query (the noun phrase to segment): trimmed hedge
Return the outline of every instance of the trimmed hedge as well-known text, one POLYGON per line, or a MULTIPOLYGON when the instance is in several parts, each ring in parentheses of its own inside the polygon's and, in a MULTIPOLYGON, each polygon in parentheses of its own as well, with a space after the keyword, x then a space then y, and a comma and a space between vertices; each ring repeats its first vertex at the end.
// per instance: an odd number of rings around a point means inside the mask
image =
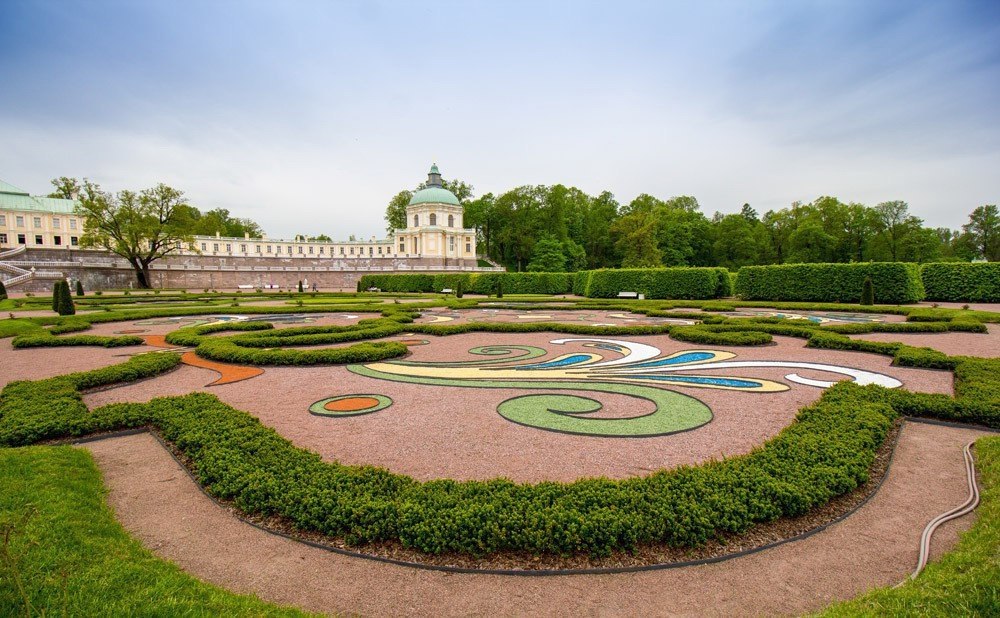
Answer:
POLYGON ((731 291, 728 270, 720 268, 696 268, 681 267, 677 268, 645 269, 609 269, 590 271, 583 291, 585 295, 591 298, 617 298, 618 292, 627 291, 642 293, 648 299, 710 299, 729 295, 731 291))
POLYGON ((495 273, 429 274, 393 274, 363 275, 361 279, 362 290, 374 286, 385 292, 439 292, 444 289, 457 290, 461 281, 464 292, 478 294, 491 295, 496 293, 498 281, 502 281, 503 294, 566 294, 572 291, 574 273, 519 273, 497 272, 495 273))
POLYGON ((345 539, 350 544, 397 540, 407 547, 434 554, 458 552, 477 556, 505 550, 566 554, 585 553, 598 556, 651 543, 692 546, 784 516, 796 516, 862 484, 895 415, 890 406, 862 400, 841 387, 837 401, 822 401, 801 411, 796 422, 751 454, 626 480, 586 479, 570 483, 517 484, 506 480, 421 482, 377 468, 323 462, 317 454, 296 447, 249 414, 233 409, 207 393, 155 399, 146 404, 115 404, 88 411, 68 378, 57 378, 33 383, 17 383, 0 394, 0 444, 15 445, 91 432, 153 424, 190 462, 207 491, 249 513, 284 516, 297 527, 345 539), (54 413, 47 401, 63 402, 54 413))
POLYGON ((73 335, 62 337, 57 337, 50 334, 43 335, 22 335, 14 338, 11 343, 14 349, 45 347, 81 346, 101 346, 107 348, 141 345, 145 342, 142 337, 129 335, 117 336, 82 335, 73 335))
POLYGON ((384 292, 434 292, 434 276, 427 274, 366 274, 360 278, 360 287, 362 291, 375 287, 384 292))
POLYGON ((883 304, 902 304, 918 302, 925 296, 917 264, 895 262, 848 264, 791 264, 767 266, 744 266, 739 270, 735 294, 747 300, 835 302, 857 303, 861 297, 866 277, 871 277, 874 289, 875 302, 883 304))
POLYGON ((921 269, 921 276, 926 292, 926 300, 965 302, 1000 302, 1000 261, 991 263, 931 263, 923 265, 921 269))

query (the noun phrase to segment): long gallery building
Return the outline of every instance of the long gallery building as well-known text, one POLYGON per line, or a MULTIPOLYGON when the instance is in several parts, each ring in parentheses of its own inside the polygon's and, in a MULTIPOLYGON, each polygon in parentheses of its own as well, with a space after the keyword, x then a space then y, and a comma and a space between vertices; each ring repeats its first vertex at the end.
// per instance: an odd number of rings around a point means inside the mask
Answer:
MULTIPOLYGON (((395 230, 391 238, 326 242, 300 239, 238 238, 195 236, 193 244, 151 264, 152 283, 155 287, 233 289, 240 286, 292 288, 302 279, 323 289, 353 288, 361 275, 375 271, 430 272, 501 270, 494 267, 478 268, 475 230, 463 227, 463 207, 455 195, 444 187, 436 164, 430 170, 425 187, 414 194, 406 209, 407 228, 395 230)), ((26 291, 48 290, 56 278, 80 279, 88 290, 134 287, 136 275, 126 260, 107 251, 80 247, 85 222, 74 200, 35 196, 0 180, 0 274, 8 288, 26 291)))

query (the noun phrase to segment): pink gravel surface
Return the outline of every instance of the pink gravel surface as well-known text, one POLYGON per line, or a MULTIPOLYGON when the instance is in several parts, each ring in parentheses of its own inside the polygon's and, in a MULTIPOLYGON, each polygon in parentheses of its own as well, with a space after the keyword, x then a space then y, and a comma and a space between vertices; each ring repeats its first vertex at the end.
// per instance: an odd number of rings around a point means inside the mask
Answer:
POLYGON ((951 355, 961 355, 988 358, 1000 357, 1000 325, 996 324, 987 325, 988 333, 965 333, 961 332, 941 333, 872 333, 851 336, 851 338, 871 341, 892 342, 898 342, 917 347, 929 347, 951 355))
POLYGON ((960 309, 967 304, 969 309, 979 311, 1000 312, 1000 303, 972 303, 950 302, 937 302, 925 301, 917 304, 922 307, 932 307, 936 304, 941 308, 956 309, 960 309))
MULTIPOLYGON (((495 411, 503 400, 541 390, 487 389, 417 385, 362 377, 342 367, 268 367, 263 375, 240 383, 203 388, 218 376, 210 370, 186 367, 154 379, 84 396, 90 407, 121 401, 145 401, 153 397, 206 390, 238 409, 247 411, 297 445, 317 452, 328 461, 379 466, 423 480, 438 478, 479 479, 506 477, 516 481, 568 480, 597 476, 623 478, 750 451, 791 423, 798 410, 819 398, 822 389, 787 382, 783 376, 793 370, 776 368, 726 369, 698 372, 712 375, 765 378, 790 384, 790 390, 776 393, 752 393, 702 388, 670 387, 701 400, 714 411, 714 420, 692 431, 665 436, 642 438, 611 438, 562 434, 523 426, 507 421, 495 411), (314 401, 345 394, 383 394, 393 399, 393 406, 369 415, 335 418, 311 415, 307 409, 314 401)), ((734 360, 783 360, 817 362, 877 371, 899 379, 911 391, 952 393, 951 372, 891 367, 889 357, 863 353, 807 349, 800 339, 776 337, 777 345, 745 348, 711 346, 738 354, 734 360)), ((577 351, 594 351, 577 343, 553 346, 548 342, 566 335, 476 333, 430 338, 431 344, 411 348, 414 361, 453 361, 479 358, 466 352, 475 346, 506 344, 533 345, 551 350, 547 358, 577 351)), ((621 395, 577 391, 605 403, 604 416, 632 416, 652 411, 652 404, 621 395)), ((706 348, 657 336, 621 338, 651 344, 666 352, 706 348)), ((837 379, 839 375, 796 369, 804 378, 837 379)))
MULTIPOLYGON (((522 577, 480 574, 446 574, 335 554, 264 532, 240 521, 208 499, 154 438, 145 434, 86 443, 103 472, 110 505, 123 526, 151 550, 195 576, 239 593, 252 593, 273 602, 319 612, 370 615, 711 615, 790 615, 819 610, 833 602, 849 599, 876 587, 892 585, 904 579, 916 564, 919 535, 929 519, 961 503, 967 495, 962 447, 983 432, 907 422, 903 429, 886 482, 873 499, 845 520, 807 538, 750 555, 713 564, 636 573, 543 577, 522 577)), ((932 542, 932 560, 954 546, 959 533, 973 524, 971 515, 940 527, 932 542)))
MULTIPOLYGON (((204 316, 184 316, 177 318, 152 318, 148 319, 97 324, 79 334, 108 335, 114 335, 123 330, 145 330, 144 334, 165 334, 194 324, 201 321, 212 320, 218 316, 206 315, 204 316), (159 324, 142 324, 148 321, 164 322, 159 324)), ((307 322, 286 322, 277 321, 273 324, 276 329, 312 326, 347 325, 352 325, 363 319, 380 317, 380 313, 340 312, 329 313, 305 313, 296 315, 303 315, 313 321, 307 322)), ((231 308, 235 311, 228 315, 248 315, 239 313, 238 308, 231 308)), ((250 314, 254 318, 260 317, 264 319, 258 321, 267 321, 266 316, 250 314)), ((289 311, 294 314, 294 310, 289 311)))
POLYGON ((146 346, 139 346, 109 349, 97 347, 33 348, 14 350, 11 345, 11 338, 0 339, 0 387, 17 380, 35 380, 63 375, 69 373, 94 369, 125 362, 128 356, 137 352, 147 352, 157 349, 146 346))

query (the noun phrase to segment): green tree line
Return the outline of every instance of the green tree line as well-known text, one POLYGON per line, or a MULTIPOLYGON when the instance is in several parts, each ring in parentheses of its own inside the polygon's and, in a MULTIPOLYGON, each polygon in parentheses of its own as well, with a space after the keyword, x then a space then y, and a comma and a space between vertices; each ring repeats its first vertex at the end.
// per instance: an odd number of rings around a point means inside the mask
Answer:
MULTIPOLYGON (((515 271, 569 271, 609 267, 722 266, 735 269, 745 265, 822 262, 901 261, 913 262, 990 260, 1000 262, 1000 218, 996 204, 977 207, 960 230, 926 227, 922 219, 911 214, 906 201, 887 201, 873 206, 843 202, 836 197, 822 196, 810 203, 796 202, 786 208, 768 211, 762 215, 745 203, 739 213, 706 215, 694 197, 680 196, 662 199, 644 193, 623 206, 607 190, 596 196, 562 185, 519 186, 499 195, 488 193, 475 199, 472 185, 456 179, 447 184, 465 205, 464 226, 476 229, 479 252, 515 271)), ((395 196, 385 211, 389 230, 405 227, 405 207, 412 193, 404 190, 395 196)))

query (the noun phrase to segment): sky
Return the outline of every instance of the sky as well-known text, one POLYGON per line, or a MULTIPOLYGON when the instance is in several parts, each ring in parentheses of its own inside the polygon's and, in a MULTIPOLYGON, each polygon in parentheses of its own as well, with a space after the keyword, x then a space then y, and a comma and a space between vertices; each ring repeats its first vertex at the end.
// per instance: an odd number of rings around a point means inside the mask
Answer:
POLYGON ((1000 202, 1000 2, 846 1, 665 2, 438 1, 410 2, 5 0, 0 23, 0 178, 35 194, 46 194, 54 176, 87 177, 109 190, 140 189, 162 182, 184 191, 190 203, 204 210, 218 207, 259 222, 271 238, 325 233, 335 238, 384 236, 384 208, 393 195, 422 181, 434 161, 445 178, 468 181, 479 195, 529 184, 565 184, 595 195, 607 189, 624 205, 643 192, 660 198, 693 194, 706 214, 736 212, 746 202, 761 213, 825 195, 868 205, 901 198, 930 226, 960 227, 975 207, 1000 202))

